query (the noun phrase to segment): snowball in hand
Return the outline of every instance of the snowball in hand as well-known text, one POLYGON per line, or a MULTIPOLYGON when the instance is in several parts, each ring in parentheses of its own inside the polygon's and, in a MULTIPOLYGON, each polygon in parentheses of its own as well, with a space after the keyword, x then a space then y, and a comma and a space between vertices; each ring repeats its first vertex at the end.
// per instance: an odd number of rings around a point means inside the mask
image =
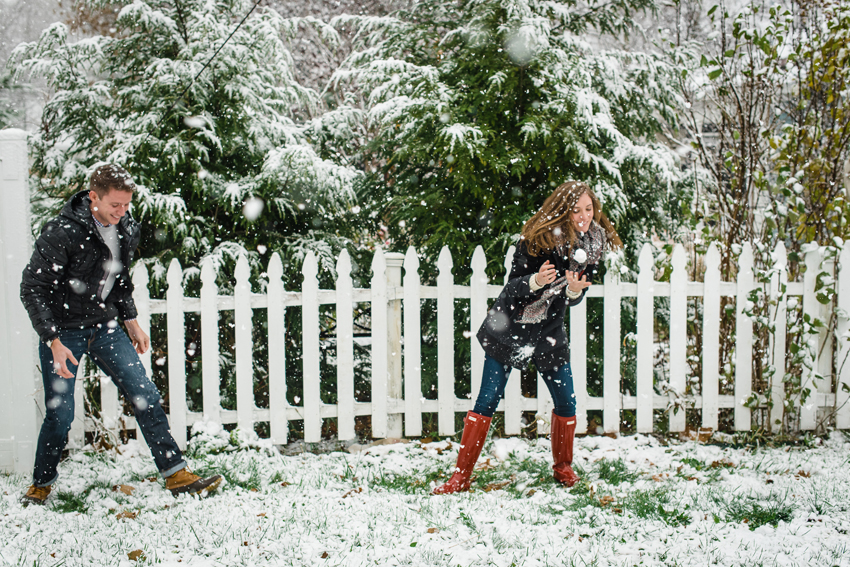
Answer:
POLYGON ((581 265, 587 261, 587 255, 585 250, 579 248, 574 251, 573 256, 574 260, 581 265))

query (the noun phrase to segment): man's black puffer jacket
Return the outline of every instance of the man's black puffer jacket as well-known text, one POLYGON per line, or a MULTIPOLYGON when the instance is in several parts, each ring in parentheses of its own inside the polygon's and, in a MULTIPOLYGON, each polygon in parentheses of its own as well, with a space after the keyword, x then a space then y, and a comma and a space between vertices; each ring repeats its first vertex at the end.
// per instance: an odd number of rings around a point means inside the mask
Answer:
POLYGON ((57 338, 61 329, 89 327, 112 320, 134 319, 138 314, 132 297, 133 287, 129 269, 141 236, 140 225, 127 212, 118 224, 118 235, 122 268, 105 303, 96 295, 106 275, 106 268, 111 255, 96 226, 90 209, 91 201, 86 190, 76 194, 67 202, 58 216, 45 224, 35 244, 34 252, 22 275, 21 300, 41 341, 57 338))

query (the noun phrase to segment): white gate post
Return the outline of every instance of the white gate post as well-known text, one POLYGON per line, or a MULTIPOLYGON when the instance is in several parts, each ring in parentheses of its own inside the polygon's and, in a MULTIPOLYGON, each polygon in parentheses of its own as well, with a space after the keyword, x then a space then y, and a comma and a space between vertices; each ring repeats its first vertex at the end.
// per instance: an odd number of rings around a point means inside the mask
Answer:
POLYGON ((28 179, 27 133, 20 129, 0 130, 0 223, 0 281, 3 287, 0 303, 0 390, 5 394, 0 397, 0 470, 21 473, 31 473, 40 422, 37 411, 36 395, 38 391, 36 351, 37 338, 19 296, 21 274, 32 252, 28 179))
MULTIPOLYGON (((388 290, 387 317, 387 326, 388 382, 387 395, 389 400, 403 400, 402 374, 403 372, 401 335, 402 337, 402 267, 406 256, 401 253, 385 253, 386 275, 388 290)), ((388 415, 387 434, 388 438, 401 438, 403 434, 403 414, 393 412, 388 415)))

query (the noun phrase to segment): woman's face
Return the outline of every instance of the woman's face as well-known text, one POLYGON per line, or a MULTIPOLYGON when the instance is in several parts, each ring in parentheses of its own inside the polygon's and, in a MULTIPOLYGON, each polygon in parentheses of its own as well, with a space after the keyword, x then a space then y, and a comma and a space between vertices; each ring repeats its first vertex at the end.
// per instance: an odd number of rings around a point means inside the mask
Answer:
POLYGON ((571 219, 573 224, 573 228, 578 232, 585 233, 589 228, 594 215, 593 204, 590 197, 587 193, 583 193, 579 198, 571 213, 571 219))

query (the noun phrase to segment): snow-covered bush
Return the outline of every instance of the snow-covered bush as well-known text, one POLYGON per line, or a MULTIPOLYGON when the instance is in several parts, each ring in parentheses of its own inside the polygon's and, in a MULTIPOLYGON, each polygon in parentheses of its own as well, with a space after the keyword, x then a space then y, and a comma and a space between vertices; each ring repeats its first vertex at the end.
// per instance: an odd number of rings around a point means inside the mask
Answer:
MULTIPOLYGON (((40 128, 31 138, 35 190, 45 213, 51 213, 68 195, 85 186, 87 174, 95 164, 105 161, 125 165, 140 185, 132 213, 143 223, 143 238, 138 257, 151 266, 154 281, 161 284, 170 259, 178 258, 191 277, 204 256, 213 258, 216 269, 227 271, 239 254, 246 253, 258 273, 261 254, 279 251, 287 257, 289 239, 297 238, 300 252, 323 241, 324 222, 348 208, 357 171, 321 158, 308 140, 303 126, 318 107, 317 93, 298 84, 292 73, 293 61, 284 41, 301 25, 318 25, 330 42, 335 31, 310 19, 285 19, 276 12, 244 0, 166 2, 153 0, 122 3, 111 34, 71 41, 67 25, 58 23, 45 30, 38 42, 19 45, 10 61, 18 76, 42 76, 50 89, 40 128)), ((93 0, 84 3, 95 10, 102 2, 93 0)))
MULTIPOLYGON (((444 244, 459 258, 469 258, 478 243, 493 251, 489 256, 493 273, 502 271, 502 256, 522 226, 556 185, 573 178, 590 182, 627 242, 645 241, 650 231, 668 226, 668 195, 677 188, 680 177, 674 154, 656 139, 663 128, 675 125, 679 98, 675 88, 675 70, 657 55, 606 48, 632 29, 632 13, 653 7, 649 0, 593 5, 592 10, 573 3, 530 0, 478 0, 463 3, 452 0, 421 0, 387 17, 340 16, 332 24, 353 34, 355 49, 334 74, 331 86, 339 95, 340 107, 362 104, 363 114, 346 116, 363 121, 371 136, 364 155, 371 167, 362 186, 365 204, 377 224, 385 223, 393 244, 402 250, 412 243, 433 261, 444 244), (601 33, 607 41, 591 41, 591 34, 601 33), (352 89, 363 97, 352 101, 352 89)), ((461 275, 468 275, 468 266, 459 266, 461 275)))

